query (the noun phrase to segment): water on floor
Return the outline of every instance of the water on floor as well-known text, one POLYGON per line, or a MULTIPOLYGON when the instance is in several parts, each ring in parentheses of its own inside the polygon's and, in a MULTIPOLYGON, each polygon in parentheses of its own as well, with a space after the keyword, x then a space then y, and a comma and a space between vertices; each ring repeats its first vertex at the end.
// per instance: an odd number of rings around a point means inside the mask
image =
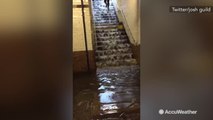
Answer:
POLYGON ((140 120, 140 71, 139 66, 134 58, 132 54, 131 45, 124 29, 119 29, 118 26, 120 24, 115 11, 113 4, 111 3, 109 8, 107 8, 103 0, 93 0, 92 4, 93 22, 95 28, 96 38, 95 53, 97 69, 95 74, 82 74, 74 78, 75 83, 74 84, 75 88, 74 101, 74 116, 76 120, 140 120))
POLYGON ((139 119, 139 108, 140 110, 139 98, 140 90, 139 92, 140 82, 139 74, 140 74, 139 70, 139 66, 133 65, 131 66, 127 66, 111 67, 101 68, 97 69, 97 79, 99 84, 98 93, 99 91, 100 111, 100 115, 103 118, 107 116, 107 118, 111 115, 120 118, 120 119, 124 117, 124 115, 129 115, 134 114, 134 118, 130 118, 133 120, 137 118, 139 119))

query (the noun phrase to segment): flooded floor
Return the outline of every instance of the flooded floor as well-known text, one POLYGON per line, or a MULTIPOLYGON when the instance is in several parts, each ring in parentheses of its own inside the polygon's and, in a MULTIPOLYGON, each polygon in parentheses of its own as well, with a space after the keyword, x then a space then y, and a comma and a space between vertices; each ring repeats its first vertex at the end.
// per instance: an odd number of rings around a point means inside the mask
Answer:
POLYGON ((124 66, 114 67, 98 68, 96 73, 82 73, 78 75, 74 75, 74 116, 75 120, 127 120, 125 119, 132 120, 139 120, 140 116, 139 111, 140 113, 140 81, 139 74, 140 76, 139 66, 135 65, 130 66, 124 66))
POLYGON ((77 120, 139 120, 140 118, 140 70, 136 60, 133 56, 131 45, 124 29, 118 28, 119 22, 117 17, 116 12, 112 3, 110 5, 108 9, 103 0, 93 0, 92 5, 93 20, 93 24, 95 27, 95 33, 96 37, 95 42, 95 53, 97 69, 96 72, 74 74, 74 119, 77 120))
POLYGON ((109 118, 114 116, 116 119, 116 117, 121 119, 128 118, 131 120, 134 120, 139 119, 140 103, 140 80, 139 76, 140 76, 139 66, 135 66, 134 65, 130 66, 121 66, 117 67, 99 68, 97 71, 97 78, 99 85, 98 92, 100 104, 100 112, 101 118, 109 118))

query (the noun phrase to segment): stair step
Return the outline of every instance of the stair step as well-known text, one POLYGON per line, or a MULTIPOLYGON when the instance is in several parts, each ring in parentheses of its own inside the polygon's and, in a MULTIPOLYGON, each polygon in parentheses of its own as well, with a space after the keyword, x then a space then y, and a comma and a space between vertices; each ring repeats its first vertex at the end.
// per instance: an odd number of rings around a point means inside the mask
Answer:
POLYGON ((102 67, 113 66, 128 65, 136 65, 137 64, 136 59, 128 59, 124 60, 118 60, 111 62, 113 61, 106 61, 100 62, 96 62, 97 67, 102 67))

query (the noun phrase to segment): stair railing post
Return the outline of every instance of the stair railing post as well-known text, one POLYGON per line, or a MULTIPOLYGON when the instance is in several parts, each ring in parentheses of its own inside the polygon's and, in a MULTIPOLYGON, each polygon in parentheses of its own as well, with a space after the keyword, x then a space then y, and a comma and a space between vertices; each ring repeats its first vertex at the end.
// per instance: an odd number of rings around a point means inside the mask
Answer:
POLYGON ((88 72, 90 70, 89 57, 88 47, 87 40, 86 28, 85 21, 84 8, 84 4, 83 0, 81 0, 82 16, 83 23, 84 33, 85 46, 86 52, 87 64, 88 72))

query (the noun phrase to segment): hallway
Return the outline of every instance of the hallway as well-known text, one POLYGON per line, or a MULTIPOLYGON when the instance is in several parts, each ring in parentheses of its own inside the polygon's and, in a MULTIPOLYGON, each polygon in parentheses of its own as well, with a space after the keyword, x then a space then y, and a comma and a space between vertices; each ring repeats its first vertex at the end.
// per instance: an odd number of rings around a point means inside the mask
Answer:
POLYGON ((75 119, 78 120, 140 120, 140 71, 138 62, 135 58, 133 54, 132 47, 128 36, 122 23, 118 19, 116 11, 114 7, 113 2, 110 3, 109 10, 103 0, 91 0, 92 21, 92 25, 94 29, 94 40, 93 38, 95 57, 96 64, 97 68, 95 73, 84 73, 74 76, 75 95, 74 99, 74 105, 76 106, 74 110, 75 119))
MULTIPOLYGON (((137 64, 136 59, 133 58, 133 54, 131 49, 131 45, 125 30, 123 27, 119 28, 119 25, 124 26, 120 24, 112 1, 111 1, 109 8, 107 8, 103 0, 95 0, 92 5, 93 17, 93 23, 95 27, 96 33, 96 64, 98 68, 97 71, 97 79, 100 86, 98 90, 99 94, 100 105, 101 111, 100 110, 101 115, 106 116, 110 114, 120 113, 120 120, 124 115, 122 117, 122 112, 127 111, 135 110, 139 110, 139 77, 140 75, 139 70, 139 66, 135 64, 137 64)), ((132 119, 136 119, 140 117, 135 114, 134 113, 134 117, 127 116, 132 119)))

